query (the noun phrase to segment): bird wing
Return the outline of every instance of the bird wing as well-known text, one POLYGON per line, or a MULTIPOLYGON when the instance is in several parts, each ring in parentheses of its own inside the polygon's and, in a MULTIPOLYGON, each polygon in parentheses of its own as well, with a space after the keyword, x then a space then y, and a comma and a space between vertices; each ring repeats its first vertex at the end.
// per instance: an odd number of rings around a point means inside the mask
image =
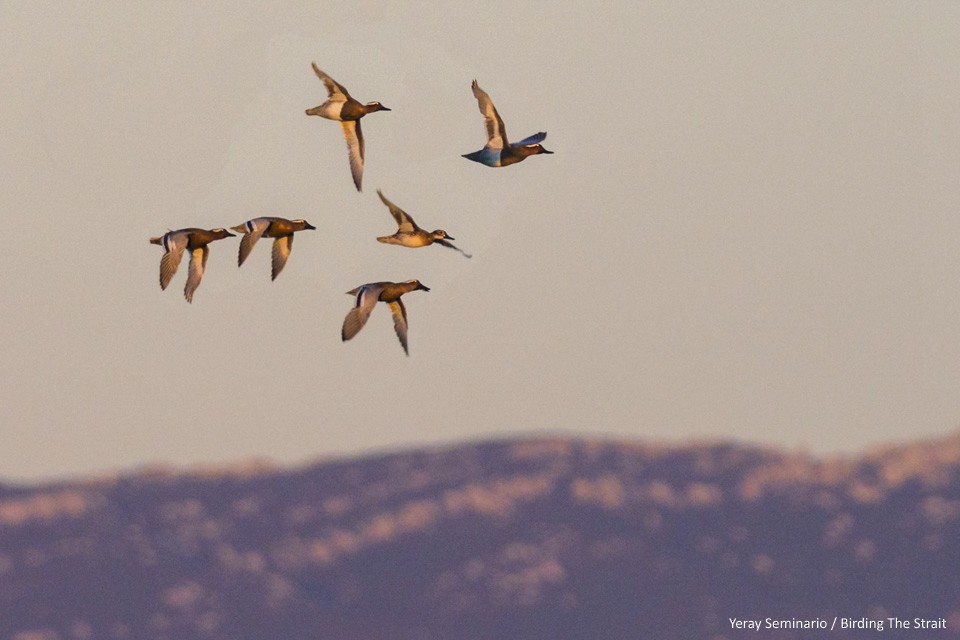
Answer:
POLYGON ((364 164, 364 141, 360 121, 342 121, 340 122, 348 149, 350 166, 354 182, 358 191, 362 191, 361 187, 364 164))
POLYGON ((454 249, 458 251, 468 258, 472 258, 472 255, 466 253, 448 241, 444 239, 435 239, 434 242, 448 248, 454 249))
POLYGON ((547 136, 546 132, 538 132, 514 144, 520 146, 527 146, 541 143, 547 136))
POLYGON ((161 243, 165 250, 165 252, 161 259, 160 268, 160 285, 162 290, 166 288, 169 284, 176 272, 182 259, 183 253, 188 241, 188 235, 173 232, 169 232, 161 238, 161 243))
POLYGON ((355 305, 348 313, 345 318, 342 329, 342 340, 347 341, 354 337, 363 327, 366 323, 379 297, 382 287, 377 287, 369 285, 365 285, 355 289, 348 293, 355 294, 355 305))
POLYGON ((275 280, 278 275, 283 269, 291 252, 294 235, 290 234, 278 237, 274 241, 272 249, 272 280, 275 280))
POLYGON ((233 229, 239 231, 243 230, 244 234, 240 242, 238 258, 238 266, 241 266, 250 254, 254 246, 263 234, 270 226, 271 220, 267 218, 256 218, 248 221, 242 225, 239 225, 233 229))
POLYGON ((323 82, 328 92, 329 99, 336 102, 344 102, 350 99, 348 91, 327 74, 318 68, 316 64, 312 62, 312 66, 315 73, 323 82))
POLYGON ((203 245, 192 250, 188 276, 184 291, 185 298, 188 302, 192 302, 192 298, 195 291, 198 287, 202 278, 204 272, 209 250, 207 245, 203 245))
POLYGON ((419 229, 412 217, 384 196, 378 188, 377 192, 381 200, 387 207, 398 225, 398 232, 403 233, 412 233, 419 229))
POLYGON ((407 328, 408 330, 406 311, 405 307, 401 299, 397 299, 388 303, 393 316, 395 330, 401 344, 406 354, 409 355, 407 337, 407 328))
POLYGON ((487 93, 480 88, 476 80, 472 81, 472 89, 475 96, 478 101, 479 109, 485 120, 486 131, 488 139, 486 147, 496 149, 503 149, 509 145, 506 134, 504 124, 490 98, 487 93))

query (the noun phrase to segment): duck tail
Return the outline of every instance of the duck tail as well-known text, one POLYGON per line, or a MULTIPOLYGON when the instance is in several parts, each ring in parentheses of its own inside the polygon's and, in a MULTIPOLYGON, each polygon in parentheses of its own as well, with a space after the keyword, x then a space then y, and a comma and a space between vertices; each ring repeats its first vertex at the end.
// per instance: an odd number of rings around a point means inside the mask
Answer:
POLYGON ((151 237, 149 241, 152 244, 162 245, 162 236, 160 237, 151 237))

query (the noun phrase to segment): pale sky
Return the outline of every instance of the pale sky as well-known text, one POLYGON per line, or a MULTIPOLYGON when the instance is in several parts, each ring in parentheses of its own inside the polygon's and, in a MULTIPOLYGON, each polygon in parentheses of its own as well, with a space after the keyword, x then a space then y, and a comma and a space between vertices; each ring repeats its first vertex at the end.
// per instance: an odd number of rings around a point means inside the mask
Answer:
POLYGON ((3 215, 0 334, 0 479, 29 480, 132 469, 145 464, 230 463, 258 456, 289 465, 324 457, 510 435, 561 434, 658 440, 731 439, 828 454, 946 433, 960 424, 960 5, 952 2, 652 2, 510 2, 485 3, 241 3, 0 3, 3 103, 0 113, 0 211, 3 215), (307 219, 319 229, 298 234, 286 270, 271 284, 269 240, 261 242, 241 270, 236 267, 237 238, 216 242, 192 306, 182 298, 186 261, 166 292, 157 285, 161 249, 147 240, 171 228, 231 226, 262 214, 307 219), (393 110, 364 118, 367 157, 363 194, 353 188, 339 125, 303 113, 327 97, 311 60, 364 102, 378 100, 393 110), (344 292, 366 282, 413 278, 433 289, 408 295, 410 358, 404 356, 384 304, 354 341, 341 343, 340 326, 353 301, 344 292), (499 170, 459 157, 482 146, 485 129, 469 84, 475 78, 490 95, 514 141, 543 129, 550 154, 499 170), (445 228, 473 260, 440 246, 413 250, 375 242, 396 230, 377 187, 427 229, 445 228))

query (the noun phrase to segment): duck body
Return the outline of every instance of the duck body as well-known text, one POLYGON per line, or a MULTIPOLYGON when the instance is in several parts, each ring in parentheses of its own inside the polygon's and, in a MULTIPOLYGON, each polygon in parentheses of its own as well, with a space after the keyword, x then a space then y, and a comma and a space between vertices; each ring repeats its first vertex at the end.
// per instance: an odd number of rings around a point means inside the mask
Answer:
POLYGON ((406 354, 409 355, 407 337, 408 327, 406 310, 401 298, 405 294, 416 290, 431 291, 418 280, 409 280, 400 283, 388 282, 380 282, 364 284, 345 293, 355 296, 355 304, 345 317, 341 333, 342 341, 350 340, 361 330, 366 323, 373 309, 378 301, 387 303, 394 318, 394 328, 400 342, 406 354))
MULTIPOLYGON (((482 149, 461 156, 489 167, 497 167, 506 166, 503 161, 502 157, 503 153, 503 149, 491 149, 486 147, 482 149)), ((513 162, 518 162, 518 159, 513 162)))
POLYGON ((487 93, 480 88, 476 80, 471 84, 473 93, 477 100, 480 111, 484 118, 487 135, 487 143, 482 149, 463 155, 467 159, 492 167, 503 167, 518 163, 533 155, 554 153, 546 149, 540 144, 546 137, 546 132, 539 132, 516 143, 509 143, 503 122, 487 93))
POLYGON ((191 254, 188 276, 184 291, 184 296, 188 303, 192 303, 192 298, 201 281, 209 253, 208 244, 213 241, 235 235, 222 228, 216 228, 208 230, 200 228, 185 228, 174 231, 169 231, 161 236, 150 238, 150 243, 162 246, 165 252, 161 259, 160 272, 160 285, 162 290, 166 289, 176 272, 182 259, 184 251, 189 250, 191 254))
POLYGON ((360 120, 365 115, 378 111, 391 111, 387 107, 376 101, 364 104, 352 98, 346 89, 312 63, 312 67, 315 73, 323 82, 328 92, 328 99, 320 105, 306 110, 307 116, 317 116, 340 122, 343 134, 347 145, 352 176, 357 190, 361 191, 365 149, 365 145, 360 120))
POLYGON ((386 198, 378 188, 377 194, 388 208, 398 226, 398 231, 392 235, 377 237, 378 242, 413 248, 428 246, 435 243, 458 251, 468 258, 472 257, 448 241, 455 239, 442 229, 427 232, 418 226, 410 215, 386 198))
POLYGON ((518 163, 522 161, 530 155, 534 155, 538 153, 553 153, 546 151, 535 151, 527 152, 527 147, 518 147, 513 145, 507 148, 499 149, 486 148, 461 156, 489 167, 503 167, 518 163))
POLYGON ((264 236, 273 238, 271 279, 275 280, 284 267, 291 252, 294 233, 304 230, 315 230, 314 226, 302 219, 293 220, 277 217, 260 217, 249 220, 242 224, 230 228, 244 234, 240 244, 238 256, 238 267, 242 265, 249 255, 257 241, 264 236))
POLYGON ((396 245, 411 248, 417 248, 431 245, 437 240, 447 236, 439 236, 435 237, 433 234, 421 231, 421 233, 404 233, 398 232, 389 236, 381 236, 376 239, 382 243, 396 245))
MULTIPOLYGON (((307 115, 316 115, 331 120, 345 122, 358 121, 365 115, 376 110, 390 110, 383 107, 376 109, 363 104, 349 97, 346 102, 340 101, 328 100, 322 104, 306 111, 307 115)), ((380 103, 371 103, 371 105, 376 104, 380 103)))

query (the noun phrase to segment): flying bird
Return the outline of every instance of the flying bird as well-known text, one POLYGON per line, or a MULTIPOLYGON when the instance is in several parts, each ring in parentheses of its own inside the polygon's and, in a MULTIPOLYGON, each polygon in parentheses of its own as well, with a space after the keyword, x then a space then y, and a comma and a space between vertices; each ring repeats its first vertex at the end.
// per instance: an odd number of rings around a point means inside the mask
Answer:
POLYGON ((547 150, 540 144, 546 137, 546 132, 540 132, 526 138, 517 143, 509 143, 503 122, 488 94, 479 87, 475 79, 472 83, 472 90, 478 102, 480 111, 484 118, 487 136, 487 142, 483 149, 461 156, 491 167, 502 167, 520 162, 530 155, 554 153, 547 150))
POLYGON ((240 243, 238 258, 238 267, 242 265, 261 236, 275 238, 272 249, 272 266, 271 279, 275 280, 284 267, 290 254, 295 232, 305 230, 315 230, 316 228, 303 219, 289 220, 278 217, 259 217, 230 228, 235 231, 244 234, 240 243))
POLYGON ((165 252, 160 262, 160 284, 162 291, 167 287, 177 270, 182 259, 184 250, 189 250, 191 254, 188 276, 184 291, 184 296, 188 303, 192 302, 193 294, 198 287, 202 278, 209 253, 208 244, 213 241, 235 235, 222 228, 216 228, 208 230, 197 228, 187 228, 174 231, 169 231, 162 236, 150 238, 150 243, 163 246, 165 252))
POLYGON ((413 248, 427 246, 434 243, 457 250, 468 258, 473 257, 447 241, 456 239, 448 235, 446 231, 439 229, 429 232, 422 229, 416 224, 412 217, 389 200, 383 194, 378 188, 377 193, 382 201, 388 208, 398 226, 397 232, 392 235, 376 238, 379 242, 404 246, 413 248))
POLYGON ((390 308, 394 321, 394 328, 405 353, 409 355, 407 339, 408 326, 405 306, 401 299, 402 295, 415 290, 431 291, 418 280, 409 280, 400 283, 386 282, 369 283, 350 290, 346 294, 355 296, 355 306, 346 314, 341 333, 342 341, 350 340, 361 330, 366 323, 374 307, 378 301, 386 302, 390 308))
POLYGON ((328 92, 328 99, 323 104, 306 110, 307 115, 314 115, 340 122, 348 149, 351 171, 356 188, 360 192, 364 165, 364 140, 360 120, 366 114, 378 111, 391 111, 387 107, 376 101, 364 104, 352 98, 346 89, 312 63, 313 70, 323 82, 328 92))

